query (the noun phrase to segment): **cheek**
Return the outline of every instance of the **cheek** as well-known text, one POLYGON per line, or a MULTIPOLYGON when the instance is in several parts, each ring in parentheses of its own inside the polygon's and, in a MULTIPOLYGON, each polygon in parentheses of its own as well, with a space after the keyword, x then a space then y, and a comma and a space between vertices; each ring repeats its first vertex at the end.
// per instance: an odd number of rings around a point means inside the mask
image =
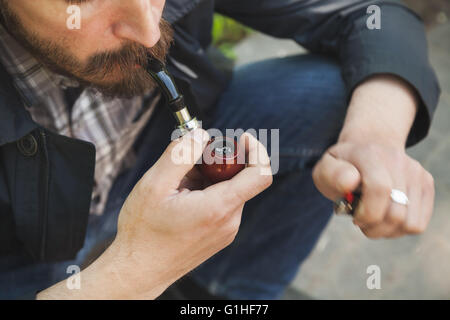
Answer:
POLYGON ((19 1, 17 2, 11 2, 10 5, 13 11, 19 16, 20 20, 27 30, 32 31, 40 36, 52 34, 61 30, 65 27, 67 6, 55 5, 47 5, 44 1, 43 6, 39 6, 39 1, 27 1, 25 5, 19 1))
POLYGON ((27 30, 31 30, 41 39, 49 40, 62 47, 70 54, 83 63, 91 56, 99 51, 112 50, 116 49, 120 47, 120 41, 113 36, 111 26, 112 17, 106 6, 106 2, 99 1, 94 5, 81 6, 81 29, 68 29, 68 21, 71 21, 71 14, 67 12, 68 5, 63 1, 57 1, 51 0, 51 5, 45 5, 44 1, 39 6, 40 1, 33 1, 27 0, 26 6, 13 2, 12 9, 19 14, 20 19, 27 30))
POLYGON ((79 61, 84 62, 95 53, 101 52, 107 50, 113 50, 120 47, 120 43, 113 35, 111 31, 110 24, 104 19, 99 20, 93 19, 90 20, 86 19, 82 19, 81 29, 77 30, 71 30, 65 27, 64 31, 59 33, 59 37, 61 37, 65 46, 73 56, 77 57, 79 61))
MULTIPOLYGON (((114 50, 120 47, 121 43, 113 34, 111 25, 114 17, 107 6, 101 2, 97 2, 97 5, 87 6, 82 9, 81 14, 81 28, 71 30, 65 26, 64 30, 61 34, 67 47, 71 50, 72 55, 76 56, 81 62, 84 62, 95 53, 102 52, 108 50, 114 50)), ((66 15, 66 21, 70 16, 66 15)))

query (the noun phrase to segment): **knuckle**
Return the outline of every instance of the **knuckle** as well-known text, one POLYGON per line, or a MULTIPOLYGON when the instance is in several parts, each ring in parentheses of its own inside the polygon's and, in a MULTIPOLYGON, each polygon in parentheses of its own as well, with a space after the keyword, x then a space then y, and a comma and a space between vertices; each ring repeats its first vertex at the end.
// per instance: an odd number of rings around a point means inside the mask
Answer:
POLYGON ((377 225, 383 222, 386 212, 382 211, 381 209, 375 210, 375 209, 363 204, 363 207, 357 209, 356 215, 355 217, 358 223, 365 226, 372 226, 377 225))
POLYGON ((410 164, 410 169, 414 172, 420 172, 424 170, 420 162, 415 159, 411 159, 410 164))
POLYGON ((404 151, 400 150, 394 150, 392 153, 393 159, 398 162, 403 162, 404 158, 405 160, 405 155, 404 151))
POLYGON ((264 175, 261 175, 260 177, 261 183, 261 187, 262 189, 266 189, 272 185, 273 181, 273 176, 268 174, 264 175))
POLYGON ((386 181, 378 181, 374 183, 373 184, 369 190, 376 196, 382 199, 389 197, 392 189, 392 185, 386 181))
POLYGON ((368 214, 361 218, 359 220, 360 223, 368 225, 376 225, 382 222, 383 220, 383 215, 378 213, 370 212, 368 214))
POLYGON ((381 237, 381 236, 372 230, 370 229, 366 229, 362 228, 361 230, 366 237, 372 239, 380 239, 381 237))
POLYGON ((407 161, 409 157, 407 155, 405 149, 399 150, 396 149, 393 154, 394 154, 394 159, 399 163, 403 163, 401 164, 406 165, 407 161))

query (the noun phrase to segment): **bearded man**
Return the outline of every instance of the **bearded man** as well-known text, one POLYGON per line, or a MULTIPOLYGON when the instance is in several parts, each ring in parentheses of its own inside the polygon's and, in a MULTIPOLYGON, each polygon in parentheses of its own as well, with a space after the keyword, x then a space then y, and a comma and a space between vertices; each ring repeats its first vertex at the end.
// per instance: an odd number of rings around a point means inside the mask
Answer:
POLYGON ((397 2, 356 0, 126 0, 39 0, 5 0, 1 2, 0 60, 0 297, 4 298, 75 299, 156 298, 188 282, 197 290, 180 296, 237 299, 274 299, 281 296, 314 246, 332 214, 331 201, 361 187, 362 199, 352 221, 370 238, 391 238, 424 232, 433 211, 434 185, 432 176, 404 151, 427 135, 440 92, 436 77, 429 63, 424 28, 418 16, 397 2), (270 156, 279 158, 279 171, 273 176, 259 174, 267 165, 269 157, 254 136, 245 133, 240 141, 251 159, 256 154, 261 161, 244 169, 231 180, 207 186, 194 166, 209 137, 199 129, 184 138, 169 142, 173 121, 153 80, 144 70, 147 56, 166 62, 192 110, 207 128, 280 129, 279 152, 270 156), (213 13, 220 12, 269 35, 292 39, 309 50, 308 54, 259 62, 234 70, 232 78, 208 59, 213 13), (376 4, 381 11, 381 29, 367 28, 367 8, 376 4), (81 16, 81 29, 67 28, 68 5, 79 5, 81 16), (170 157, 173 149, 179 147, 192 151, 192 164, 175 164, 170 157), (65 280, 72 265, 81 266, 80 284, 74 291, 65 280))

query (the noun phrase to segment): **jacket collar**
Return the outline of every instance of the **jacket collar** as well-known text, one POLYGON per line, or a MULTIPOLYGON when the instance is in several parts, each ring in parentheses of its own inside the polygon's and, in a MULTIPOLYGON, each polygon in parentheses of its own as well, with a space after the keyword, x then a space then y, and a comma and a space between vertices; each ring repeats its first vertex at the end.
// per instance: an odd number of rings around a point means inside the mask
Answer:
POLYGON ((205 0, 167 0, 163 14, 163 16, 168 22, 173 23, 179 20, 197 6, 201 2, 205 0))

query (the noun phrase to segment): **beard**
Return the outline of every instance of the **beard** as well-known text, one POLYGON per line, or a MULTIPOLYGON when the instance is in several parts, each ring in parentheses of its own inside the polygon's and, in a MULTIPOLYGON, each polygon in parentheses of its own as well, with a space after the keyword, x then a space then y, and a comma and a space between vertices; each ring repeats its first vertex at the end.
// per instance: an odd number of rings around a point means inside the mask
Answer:
POLYGON ((106 97, 115 98, 128 98, 146 94, 158 86, 150 75, 145 70, 149 57, 164 62, 173 41, 173 30, 168 22, 162 19, 160 25, 161 37, 158 43, 151 48, 129 41, 123 43, 121 49, 114 51, 108 51, 92 55, 84 65, 71 54, 64 43, 60 44, 50 40, 41 38, 35 33, 28 31, 13 12, 7 8, 5 1, 0 0, 0 21, 11 35, 44 66, 53 72, 77 80, 82 86, 95 88, 106 97))

